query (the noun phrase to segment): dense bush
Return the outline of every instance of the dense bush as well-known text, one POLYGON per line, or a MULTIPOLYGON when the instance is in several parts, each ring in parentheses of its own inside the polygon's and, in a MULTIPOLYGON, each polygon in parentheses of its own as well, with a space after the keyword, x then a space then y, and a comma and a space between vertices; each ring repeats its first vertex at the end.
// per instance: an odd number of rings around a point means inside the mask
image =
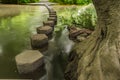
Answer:
POLYGON ((64 9, 58 14, 59 16, 59 21, 57 21, 61 23, 58 25, 63 25, 74 26, 82 28, 85 28, 93 30, 94 29, 96 24, 97 18, 96 12, 93 5, 91 4, 88 5, 81 8, 77 8, 73 7, 74 8, 68 8, 64 9))
POLYGON ((62 4, 87 4, 91 3, 92 0, 50 0, 48 1, 55 2, 62 4))
POLYGON ((19 4, 24 3, 37 2, 41 0, 1 0, 2 3, 9 4, 19 4))

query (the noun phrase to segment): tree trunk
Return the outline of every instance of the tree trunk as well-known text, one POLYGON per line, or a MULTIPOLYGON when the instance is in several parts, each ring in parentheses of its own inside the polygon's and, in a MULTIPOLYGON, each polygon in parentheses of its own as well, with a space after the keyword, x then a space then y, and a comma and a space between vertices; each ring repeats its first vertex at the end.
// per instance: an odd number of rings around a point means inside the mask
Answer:
POLYGON ((66 80, 120 80, 120 0, 93 0, 93 3, 95 6, 98 18, 97 26, 95 32, 87 39, 83 42, 80 43, 76 45, 75 52, 76 50, 76 55, 73 60, 69 63, 66 70, 65 75, 66 80))

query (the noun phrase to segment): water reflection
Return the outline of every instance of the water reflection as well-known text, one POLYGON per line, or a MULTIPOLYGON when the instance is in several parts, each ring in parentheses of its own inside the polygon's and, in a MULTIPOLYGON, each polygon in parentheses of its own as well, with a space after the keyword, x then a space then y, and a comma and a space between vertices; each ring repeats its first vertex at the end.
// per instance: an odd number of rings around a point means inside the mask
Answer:
POLYGON ((30 35, 36 32, 35 27, 41 26, 43 21, 47 19, 47 15, 43 13, 48 11, 47 10, 45 7, 31 6, 24 6, 8 5, 1 5, 0 8, 0 78, 20 78, 16 68, 14 57, 25 49, 29 49, 30 47, 30 43, 29 39, 30 35))

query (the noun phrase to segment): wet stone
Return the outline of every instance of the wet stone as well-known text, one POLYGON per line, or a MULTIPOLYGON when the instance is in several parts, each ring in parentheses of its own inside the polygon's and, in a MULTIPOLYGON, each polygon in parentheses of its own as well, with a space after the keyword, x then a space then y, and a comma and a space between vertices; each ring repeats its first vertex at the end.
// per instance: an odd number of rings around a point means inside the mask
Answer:
POLYGON ((33 49, 40 49, 42 47, 47 45, 48 43, 48 37, 44 34, 36 34, 32 36, 31 39, 31 45, 33 49))
POLYGON ((55 14, 56 14, 56 11, 52 10, 50 10, 49 13, 52 14, 50 13, 55 14))
POLYGON ((46 34, 48 36, 52 33, 53 29, 52 27, 48 26, 41 26, 43 27, 38 27, 37 29, 37 33, 40 34, 46 34))
POLYGON ((57 18, 55 17, 50 17, 47 19, 55 22, 55 24, 57 24, 57 18))
POLYGON ((74 31, 70 31, 69 35, 70 39, 74 39, 75 38, 82 33, 80 33, 80 30, 79 30, 72 30, 74 31))
POLYGON ((16 56, 15 59, 18 71, 20 74, 25 74, 33 72, 39 67, 44 65, 44 59, 43 61, 44 58, 42 54, 42 53, 37 50, 28 50, 24 51, 16 56))
POLYGON ((51 14, 51 15, 48 16, 51 17, 55 17, 57 20, 57 15, 55 15, 51 14))
POLYGON ((45 21, 43 22, 44 26, 49 26, 54 27, 55 23, 54 21, 50 20, 49 21, 45 21))
POLYGON ((55 13, 56 13, 56 11, 52 9, 50 9, 51 14, 52 12, 55 13))
POLYGON ((49 13, 49 15, 56 15, 56 13, 49 13))

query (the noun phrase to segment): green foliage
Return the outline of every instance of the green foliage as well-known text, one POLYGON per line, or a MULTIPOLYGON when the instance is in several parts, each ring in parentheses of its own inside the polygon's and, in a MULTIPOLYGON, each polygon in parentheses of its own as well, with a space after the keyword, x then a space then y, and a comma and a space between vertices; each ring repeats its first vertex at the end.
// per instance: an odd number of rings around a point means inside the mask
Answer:
POLYGON ((93 30, 96 24, 97 18, 96 12, 93 6, 94 5, 89 4, 91 5, 85 6, 87 7, 80 9, 82 10, 78 10, 77 16, 75 16, 75 13, 72 17, 74 21, 74 23, 76 26, 80 26, 85 28, 92 29, 93 30))
POLYGON ((93 30, 94 29, 96 24, 97 18, 96 12, 93 5, 91 4, 88 5, 81 8, 77 8, 77 7, 63 9, 63 11, 58 14, 59 16, 59 21, 57 21, 61 23, 58 25, 63 25, 74 26, 82 28, 85 28, 93 30))
POLYGON ((17 4, 20 3, 18 4, 24 3, 37 2, 40 0, 0 0, 3 2, 1 3, 10 4, 17 4))
POLYGON ((11 3, 16 4, 18 3, 18 0, 1 0, 2 3, 9 4, 13 4, 11 3))
POLYGON ((92 2, 92 0, 50 0, 48 1, 55 2, 62 4, 88 4, 92 2))

